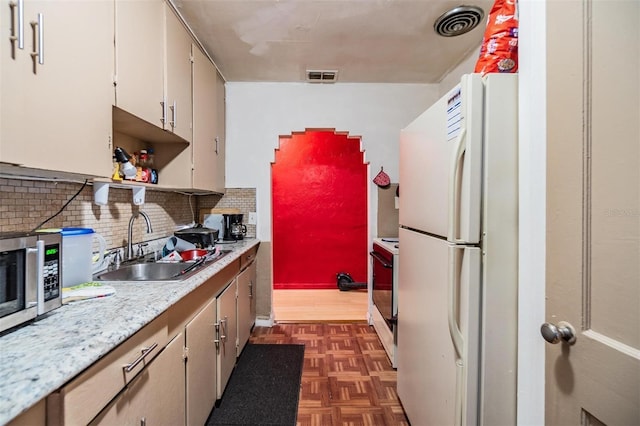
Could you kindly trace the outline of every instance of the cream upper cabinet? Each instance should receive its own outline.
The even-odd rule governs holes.
[[[113,45],[113,24],[114,0],[68,1],[25,0],[21,1],[0,0],[3,33],[0,51],[1,56],[0,91],[0,161],[38,169],[77,173],[107,177],[111,172],[111,116]],[[12,30],[17,40],[11,42]]]
[[[191,49],[192,39],[187,30],[168,4],[165,4],[165,26],[166,30],[165,55],[165,95],[164,100],[167,110],[164,128],[175,133],[187,141],[192,141],[192,62]]]
[[[141,1],[137,0],[115,0],[115,96],[113,103],[120,108],[150,123],[162,128],[165,121],[165,110],[163,105],[164,91],[164,0]]]
[[[217,127],[216,136],[216,186],[215,190],[223,194],[225,187],[225,139],[226,127],[225,123],[226,117],[225,113],[226,109],[225,81],[217,71],[216,76],[216,123]]]
[[[192,56],[192,92],[192,119],[193,139],[190,148],[179,152],[170,159],[166,159],[167,164],[161,173],[170,176],[170,185],[174,187],[216,192],[223,193],[225,184],[224,173],[224,81],[212,63],[196,44],[192,44],[191,48]]]
[[[193,98],[194,123],[193,132],[194,137],[193,144],[193,184],[194,188],[205,190],[220,190],[216,180],[217,176],[217,159],[221,155],[217,140],[217,97],[217,72],[214,66],[195,44],[193,50],[193,79],[194,83]]]
[[[176,134],[188,142],[192,139],[191,127],[192,115],[191,92],[191,36],[168,4],[162,0],[116,0],[115,39],[115,83],[116,87],[114,103],[119,108],[163,129]]]

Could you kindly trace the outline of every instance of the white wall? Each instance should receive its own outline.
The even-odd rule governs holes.
[[[459,83],[462,75],[474,72],[475,65],[479,55],[480,47],[475,49],[455,67],[440,81],[439,93],[439,97],[441,97],[448,93],[453,87]]]
[[[369,214],[370,239],[376,236],[377,192],[371,181],[382,165],[393,182],[398,182],[399,153],[398,142],[400,130],[438,99],[439,85],[411,84],[356,84],[258,83],[231,82],[226,84],[226,186],[232,188],[256,187],[258,223],[256,236],[263,241],[271,241],[271,166],[280,136],[302,131],[308,128],[333,128],[338,131],[361,137],[365,160],[370,163]]]

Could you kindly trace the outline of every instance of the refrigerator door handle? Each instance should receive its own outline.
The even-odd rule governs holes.
[[[457,362],[462,360],[463,354],[463,336],[457,320],[458,314],[457,308],[459,277],[457,251],[465,249],[450,245],[448,258],[449,262],[448,269],[448,322],[449,330],[456,354]]]
[[[455,425],[477,424],[477,405],[476,401],[478,385],[478,353],[479,349],[481,292],[480,288],[481,262],[481,250],[476,247],[464,246],[449,244],[448,251],[448,271],[447,286],[448,298],[447,302],[448,326],[455,353],[456,383],[455,410]]]
[[[448,323],[450,335],[456,354],[455,365],[456,363],[456,386],[455,409],[455,426],[462,426],[463,422],[463,398],[462,391],[464,387],[463,336],[458,323],[459,312],[457,308],[458,292],[460,278],[459,267],[458,252],[465,249],[461,247],[449,246],[448,267]]]
[[[462,128],[455,142],[455,146],[449,170],[448,213],[449,211],[447,239],[452,242],[457,243],[464,242],[458,238],[458,233],[460,226],[460,206],[461,186],[460,182],[461,168],[463,164],[462,157],[466,150],[466,129]]]

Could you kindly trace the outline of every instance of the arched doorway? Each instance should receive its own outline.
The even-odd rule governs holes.
[[[288,136],[282,136],[272,164],[272,221],[273,275],[274,289],[336,289],[336,273],[348,272],[356,282],[366,282],[368,261],[367,169],[359,137],[350,137],[347,133],[337,132],[333,129],[308,129],[304,132],[295,132]]]

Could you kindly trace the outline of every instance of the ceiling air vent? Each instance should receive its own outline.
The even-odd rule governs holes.
[[[434,29],[437,34],[446,37],[451,37],[460,35],[470,31],[480,24],[484,16],[484,11],[480,8],[476,6],[459,6],[444,13],[434,22]]]
[[[338,71],[334,70],[307,70],[306,72],[307,78],[307,82],[316,83],[334,83],[337,79]]]

